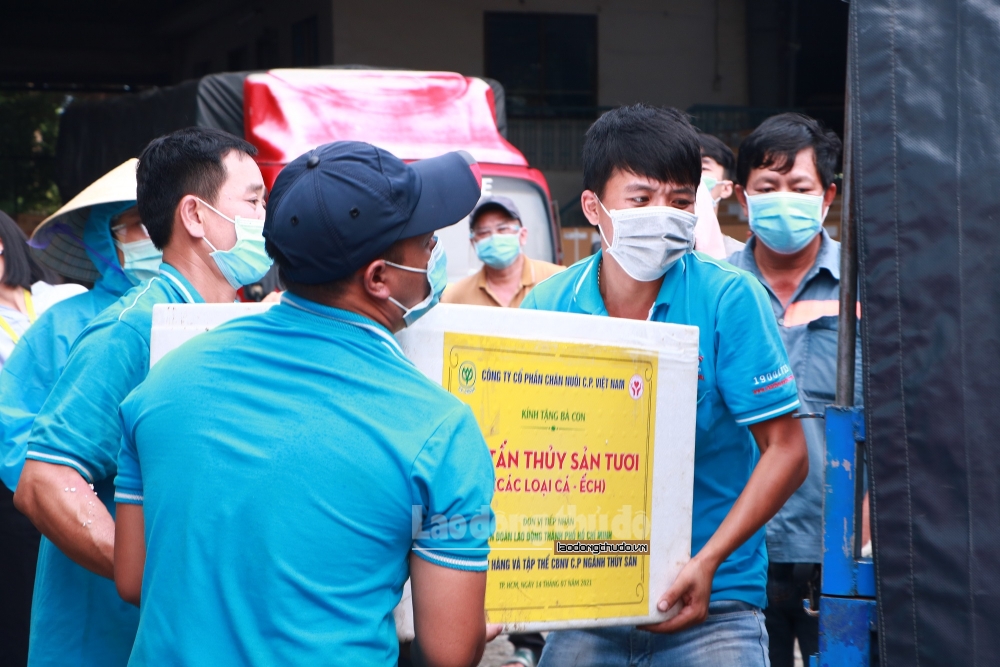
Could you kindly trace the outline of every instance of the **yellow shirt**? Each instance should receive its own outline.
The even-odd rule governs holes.
[[[454,303],[458,304],[490,306],[498,307],[502,305],[486,282],[485,266],[476,273],[448,286],[441,297],[441,303]],[[521,280],[521,286],[510,302],[509,307],[515,308],[519,306],[525,297],[532,288],[546,278],[565,269],[565,267],[539,260],[530,259],[525,255]]]

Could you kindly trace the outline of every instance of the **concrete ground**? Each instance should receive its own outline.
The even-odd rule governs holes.
[[[500,667],[504,662],[513,652],[513,646],[507,639],[506,635],[502,635],[487,645],[481,662],[479,667]]]

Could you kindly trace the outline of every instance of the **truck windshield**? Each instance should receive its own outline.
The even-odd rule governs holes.
[[[542,191],[529,181],[516,178],[495,176],[483,176],[483,195],[502,195],[510,198],[518,208],[523,218],[522,223],[528,230],[526,253],[529,257],[555,263],[555,257],[548,205]],[[447,253],[449,281],[453,282],[476,272],[482,266],[469,239],[469,222],[467,218],[458,223],[438,232],[439,239]]]

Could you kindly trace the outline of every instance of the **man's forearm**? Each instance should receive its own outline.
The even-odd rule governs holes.
[[[808,452],[801,426],[789,415],[750,427],[763,453],[748,482],[726,517],[713,536],[696,556],[715,569],[734,551],[770,520],[804,481],[808,473]]]
[[[69,558],[83,567],[109,579],[113,579],[115,525],[110,513],[80,474],[70,467],[28,460],[23,469],[14,498],[16,508],[27,516],[37,528]]]
[[[430,661],[426,656],[420,646],[418,638],[414,638],[410,646],[410,658],[411,662],[414,667],[435,667],[444,663]],[[472,667],[480,662],[485,649],[486,640],[485,635],[476,650],[473,659],[468,662],[454,662],[449,664],[458,667]]]

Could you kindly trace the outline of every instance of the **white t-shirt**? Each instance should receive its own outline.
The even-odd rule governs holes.
[[[59,285],[53,285],[40,281],[33,284],[31,288],[31,295],[36,317],[40,315],[51,306],[62,300],[87,291],[85,287],[71,283]],[[0,304],[0,317],[17,333],[18,337],[22,336],[32,323],[27,314]],[[7,331],[0,327],[0,370],[13,350],[15,343]]]

